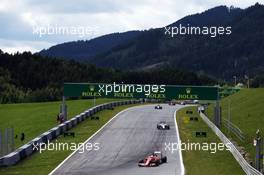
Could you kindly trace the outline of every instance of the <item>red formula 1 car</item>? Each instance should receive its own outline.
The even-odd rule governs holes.
[[[166,163],[167,161],[167,157],[162,155],[163,154],[159,151],[155,151],[154,153],[150,155],[139,161],[138,166],[141,167],[153,167],[158,166],[163,163]]]

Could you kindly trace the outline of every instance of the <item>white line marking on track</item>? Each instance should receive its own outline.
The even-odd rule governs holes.
[[[136,107],[131,107],[123,110],[118,113],[106,123],[97,131],[90,137],[80,146],[65,159],[51,172],[48,174],[51,175],[58,169],[79,150],[82,146],[88,142],[97,134],[113,120],[121,114],[127,111],[135,108],[142,107],[142,106],[134,106]],[[148,106],[149,105],[145,105],[143,106]]]
[[[178,110],[180,109],[176,109],[174,113],[174,119],[175,123],[176,135],[178,136],[177,139],[178,144],[181,145],[181,142],[179,132],[177,123],[176,119],[177,115],[176,117],[177,110]],[[180,164],[181,168],[181,175],[184,175],[185,173],[185,168],[184,167],[182,155],[181,147],[180,145],[180,149],[178,149],[180,159],[181,165]]]

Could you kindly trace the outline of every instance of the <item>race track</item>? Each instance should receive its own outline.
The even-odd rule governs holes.
[[[180,156],[178,150],[173,153],[167,150],[165,153],[165,142],[177,143],[177,138],[178,136],[175,129],[174,111],[180,108],[180,106],[170,106],[167,104],[163,104],[163,110],[155,110],[153,105],[148,105],[130,108],[122,112],[107,125],[97,134],[88,141],[91,143],[100,143],[100,149],[96,151],[87,151],[83,153],[76,152],[60,166],[51,173],[54,175],[131,175],[180,175],[182,171]],[[162,164],[158,167],[144,168],[143,167],[139,168],[137,164],[139,160],[143,158],[154,151],[161,151],[168,157],[168,163]],[[163,120],[170,124],[171,130],[157,130],[157,123]]]

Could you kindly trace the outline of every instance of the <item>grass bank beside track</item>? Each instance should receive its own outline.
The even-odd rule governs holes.
[[[37,153],[24,160],[15,166],[0,168],[0,175],[17,175],[15,174],[24,175],[36,175],[34,174],[42,175],[46,175],[59,165],[66,157],[70,155],[72,151],[68,150],[54,151],[48,151],[48,150],[41,153]],[[78,144],[83,142],[92,135],[114,116],[121,111],[129,107],[137,106],[134,104],[130,105],[120,106],[113,109],[115,110],[104,110],[95,114],[95,116],[99,116],[100,120],[92,120],[88,119],[84,121],[78,125],[74,128],[69,131],[75,132],[75,138],[69,136],[67,137],[60,136],[53,142],[60,143],[74,143]]]
[[[19,147],[55,126],[58,125],[56,119],[59,112],[61,102],[46,102],[42,103],[32,103],[10,104],[0,104],[0,128],[3,132],[4,129],[8,127],[13,127],[15,135],[18,135],[18,137],[15,141],[15,148]],[[69,119],[73,117],[94,105],[93,100],[73,100],[67,101],[68,109],[68,117]],[[96,99],[96,105],[112,101],[115,101],[112,99]],[[25,139],[22,143],[20,140],[20,135],[22,132],[25,133]]]
[[[186,175],[232,175],[241,175],[245,174],[230,152],[225,150],[226,151],[218,151],[215,153],[210,153],[215,151],[189,150],[190,151],[184,150],[186,151],[182,151]],[[213,132],[203,121],[199,116],[197,112],[197,107],[187,107],[182,109],[177,112],[177,120],[181,141],[183,143],[199,143],[201,144],[206,143],[210,144],[211,143],[221,143],[220,139],[216,136]],[[196,137],[196,131],[202,131],[207,133],[207,137]],[[189,121],[189,117],[198,117],[198,121]],[[186,114],[187,109],[193,111],[193,114]]]
[[[240,146],[244,147],[246,152],[249,153],[249,157],[254,165],[255,161],[255,148],[253,145],[253,139],[255,138],[257,129],[260,129],[260,132],[263,138],[264,136],[264,88],[259,88],[257,89],[243,89],[239,92],[223,99],[221,101],[222,114],[222,118],[228,119],[228,112],[229,100],[231,105],[231,122],[240,128],[240,129],[244,134],[245,138],[246,137],[244,141],[240,141],[236,136],[229,132],[223,125],[221,129],[225,135],[233,140]],[[207,115],[212,121],[213,117],[213,104],[211,104],[206,112]]]

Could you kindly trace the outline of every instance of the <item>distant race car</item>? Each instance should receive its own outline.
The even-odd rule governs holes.
[[[182,105],[186,105],[186,102],[185,101],[181,101],[180,104]]]
[[[194,105],[195,104],[199,104],[199,100],[193,100]]]
[[[139,161],[138,166],[141,167],[153,167],[161,165],[159,164],[167,163],[167,157],[162,155],[163,154],[159,151],[156,151],[150,155]]]
[[[156,107],[155,105],[155,109],[162,109],[162,106],[161,105],[157,105]]]
[[[168,104],[173,106],[177,104],[174,102],[168,102],[170,103]]]
[[[170,130],[170,125],[165,122],[166,121],[162,121],[157,124],[157,129],[162,130]]]

